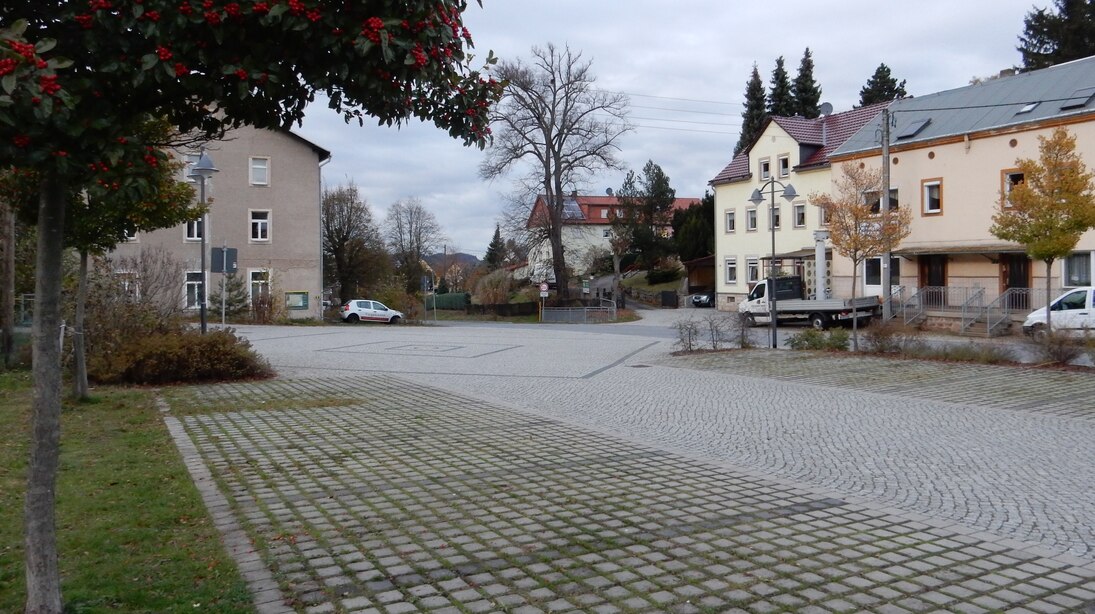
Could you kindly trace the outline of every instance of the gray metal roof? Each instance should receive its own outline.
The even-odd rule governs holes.
[[[1039,70],[995,79],[978,84],[922,96],[897,100],[890,105],[892,119],[890,137],[891,146],[926,141],[990,129],[997,129],[1058,118],[1095,113],[1095,56]],[[880,148],[881,120],[880,116],[869,122],[830,156],[839,156],[867,151]]]

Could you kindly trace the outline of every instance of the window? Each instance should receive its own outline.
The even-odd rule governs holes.
[[[725,279],[725,283],[731,285],[737,285],[737,263],[736,258],[726,258],[724,263]]]
[[[604,208],[600,210],[600,217],[603,219],[607,219],[609,215],[609,210],[608,208]]]
[[[602,230],[602,237],[605,238],[611,238],[612,234],[612,230],[610,228],[606,228]]]
[[[806,204],[794,204],[794,227],[798,228],[802,228],[806,226]]]
[[[864,260],[864,284],[870,286],[878,286],[882,285],[882,257],[875,257]],[[900,258],[892,257],[890,261],[890,282],[892,286],[896,285],[900,285]]]
[[[1070,293],[1066,295],[1057,302],[1053,304],[1052,310],[1056,311],[1071,310],[1081,310],[1086,308],[1087,294],[1087,290],[1081,290]]]
[[[251,241],[268,241],[270,238],[270,211],[250,211]]]
[[[204,221],[202,218],[186,222],[185,239],[189,241],[196,241],[201,240],[203,233]]]
[[[1011,170],[1003,172],[1003,203],[1004,207],[1010,207],[1011,191],[1017,186],[1023,183],[1025,178],[1023,173],[1018,171]]]
[[[876,214],[880,212],[880,190],[868,190],[863,192],[864,203],[869,204],[871,208],[871,212]],[[889,207],[891,211],[895,210],[899,207],[898,196],[898,188],[890,188],[889,193]]]
[[[829,219],[828,210],[824,207],[819,206],[819,225],[822,229],[828,226]]]
[[[269,272],[265,270],[251,270],[249,273],[249,297],[252,304],[258,299],[266,297],[268,298],[270,290],[269,276]]]
[[[114,275],[118,281],[121,295],[126,297],[131,300],[139,300],[141,295],[139,279],[136,272],[124,270],[117,270]]]
[[[767,181],[770,177],[770,160],[766,158],[759,161],[759,174],[762,181]]]
[[[922,182],[923,197],[922,195],[923,213],[926,215],[942,214],[942,187],[941,180],[934,179],[932,180],[926,180]]]
[[[125,235],[125,242],[137,242],[137,230],[128,230],[128,229],[124,231]]]
[[[759,273],[760,271],[758,258],[749,258],[747,261],[747,282],[755,282],[759,281]]]
[[[250,171],[250,185],[255,186],[265,186],[269,185],[269,170],[270,159],[266,157],[251,157],[249,165]]]
[[[201,155],[193,152],[184,156],[184,161],[185,165],[182,171],[183,173],[183,181],[191,183],[198,183],[195,178],[190,176]]]
[[[781,178],[785,178],[789,176],[790,167],[789,162],[789,157],[786,155],[780,155],[777,160],[777,166],[779,175]]]
[[[757,231],[757,212],[756,208],[750,208],[746,210],[747,218],[747,231]]]
[[[730,233],[735,232],[736,228],[735,210],[728,210],[725,214],[725,232]]]
[[[1069,255],[1065,261],[1065,285],[1071,287],[1089,286],[1092,285],[1091,267],[1092,263],[1092,252],[1085,252]]]
[[[203,291],[202,272],[198,271],[187,271],[185,279],[185,307],[188,309],[195,309],[200,308],[203,297]]]
[[[773,207],[769,207],[770,220],[770,224],[769,229],[780,229],[781,215],[781,206],[777,204]]]

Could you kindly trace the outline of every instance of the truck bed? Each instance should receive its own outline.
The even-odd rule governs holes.
[[[777,312],[792,313],[823,312],[835,312],[853,309],[853,303],[856,310],[868,310],[879,306],[879,298],[875,296],[865,296],[852,299],[831,298],[827,299],[791,299],[777,300],[776,305]]]

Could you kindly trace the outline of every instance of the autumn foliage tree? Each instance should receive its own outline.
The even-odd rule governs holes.
[[[834,251],[852,261],[852,299],[854,304],[858,282],[858,266],[867,258],[883,255],[893,250],[910,232],[911,213],[908,207],[902,208],[889,205],[889,198],[882,198],[878,204],[866,197],[872,192],[879,193],[881,183],[881,172],[851,163],[844,163],[835,182],[832,193],[812,193],[809,200],[823,210]],[[857,318],[853,318],[853,350],[858,351]]]
[[[462,23],[465,0],[382,0],[348,3],[341,0],[263,0],[242,2],[218,0],[42,0],[0,6],[0,163],[37,174],[37,272],[33,351],[35,389],[25,519],[27,612],[58,612],[62,610],[54,522],[54,484],[59,454],[60,372],[60,271],[66,210],[71,193],[97,184],[104,165],[112,170],[123,159],[153,166],[167,162],[159,143],[144,139],[134,128],[149,117],[164,117],[181,132],[217,138],[225,129],[247,124],[261,128],[288,127],[302,119],[305,108],[320,93],[347,121],[372,116],[384,125],[401,124],[413,118],[431,122],[466,144],[483,146],[487,141],[489,106],[500,97],[501,84],[472,69],[471,36]],[[121,174],[108,188],[138,203],[154,195],[159,187],[144,176]]]
[[[1076,138],[1063,127],[1057,127],[1050,137],[1039,136],[1040,159],[1018,159],[1015,165],[1023,176],[1022,181],[1000,196],[998,212],[993,216],[992,234],[1002,239],[1022,244],[1031,258],[1046,263],[1046,318],[1047,330],[1051,330],[1051,313],[1048,308],[1052,295],[1052,278],[1050,273],[1053,262],[1070,254],[1084,232],[1095,227],[1095,192],[1093,188],[1093,174],[1089,172],[1076,150]]]

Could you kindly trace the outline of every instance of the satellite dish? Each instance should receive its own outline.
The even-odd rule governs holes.
[[[825,102],[820,105],[819,110],[821,116],[827,116],[831,114],[833,110],[833,104]]]
[[[613,196],[613,189],[610,187],[606,189],[605,193],[609,196]]]

